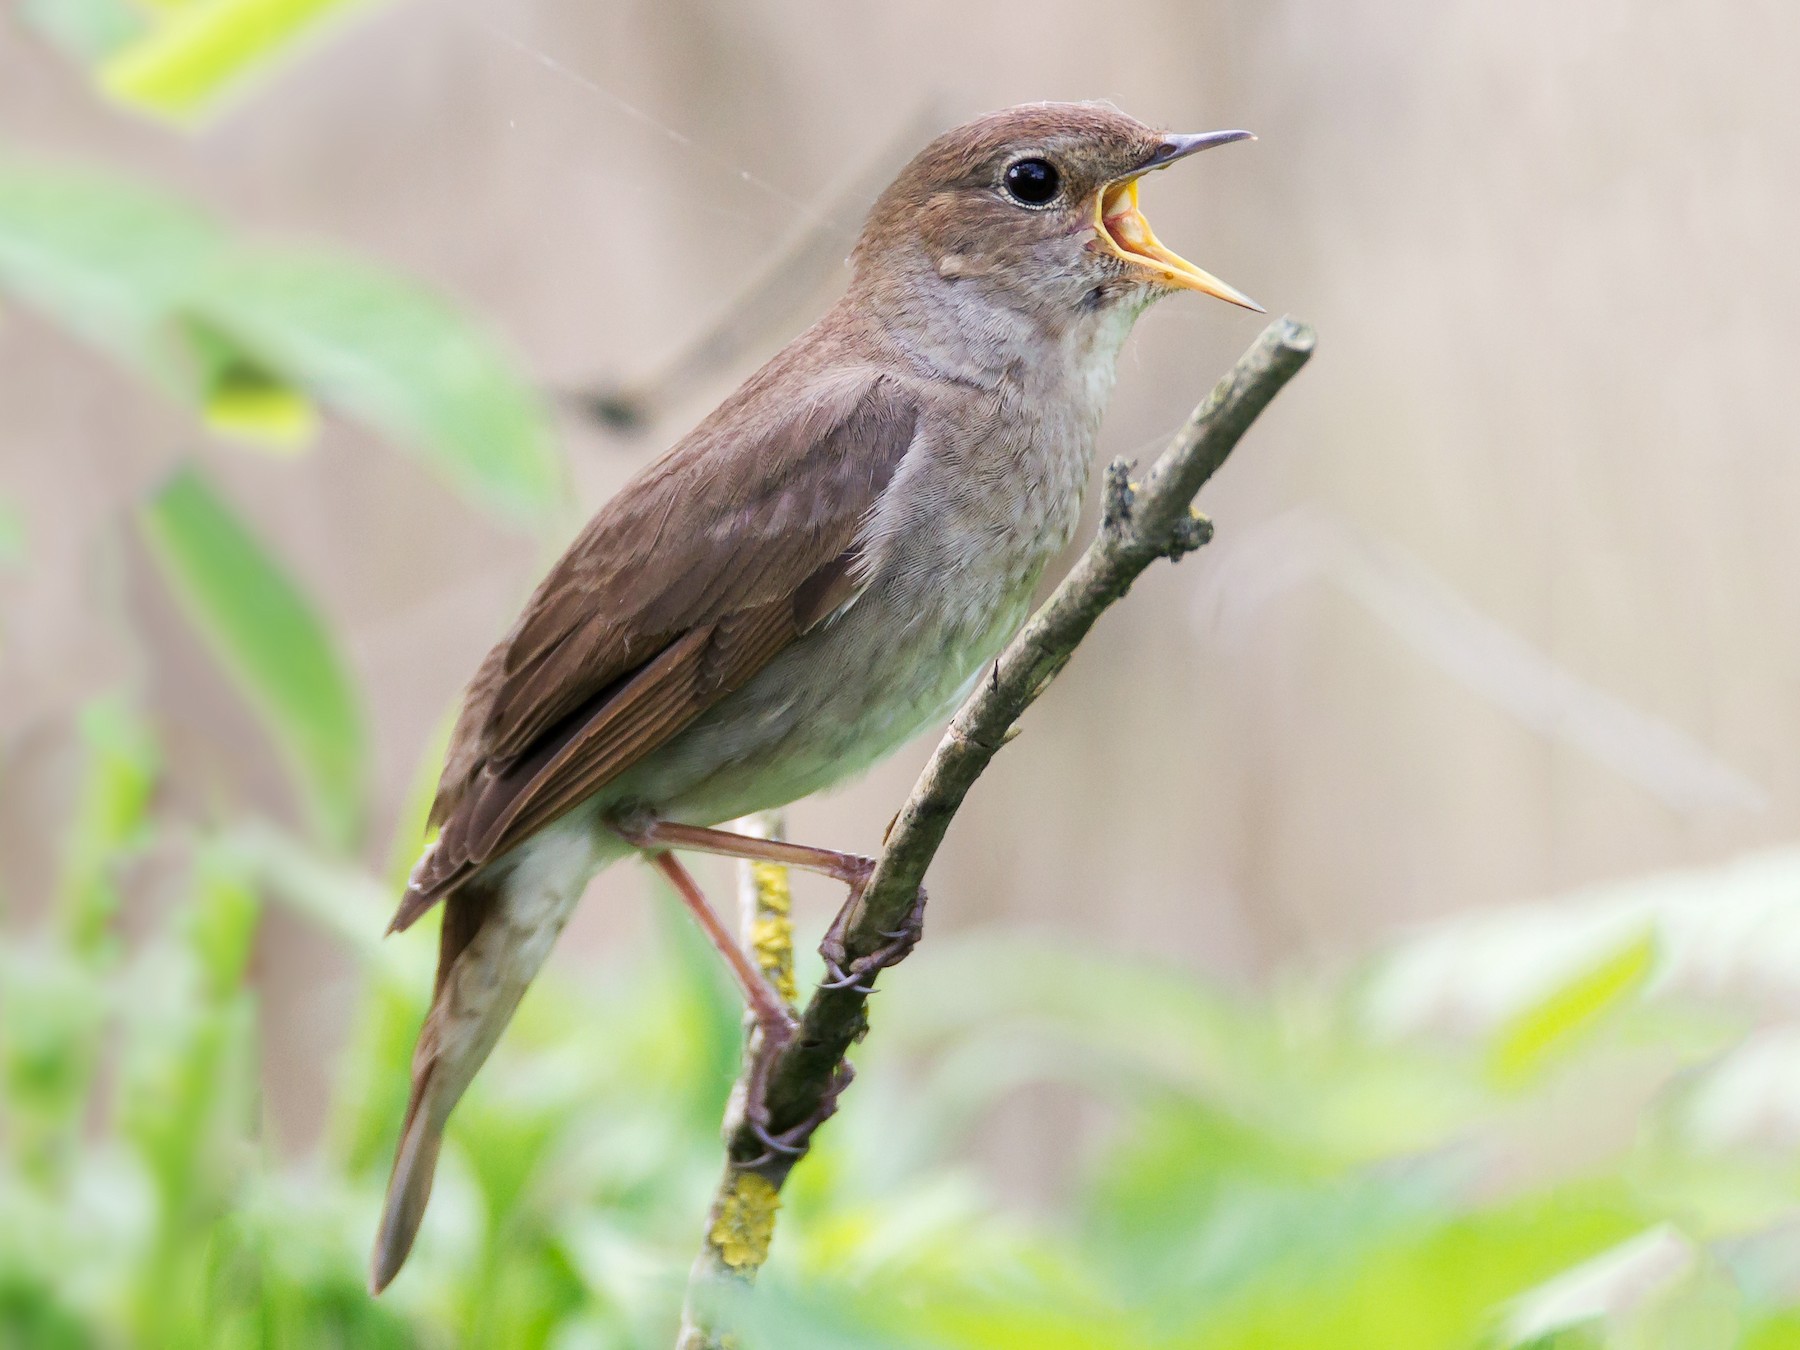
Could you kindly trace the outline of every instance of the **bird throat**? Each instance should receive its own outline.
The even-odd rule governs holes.
[[[935,273],[912,291],[912,302],[882,315],[887,336],[924,374],[986,389],[1023,386],[1056,401],[1070,400],[1091,407],[1097,419],[1112,388],[1118,357],[1136,319],[1158,293],[1152,289],[1133,287],[1129,294],[1110,293],[1102,302],[1025,309],[981,288]]]

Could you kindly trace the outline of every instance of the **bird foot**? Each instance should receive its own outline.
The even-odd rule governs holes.
[[[746,1170],[758,1170],[778,1161],[789,1163],[805,1154],[815,1131],[835,1113],[839,1096],[854,1077],[854,1068],[847,1062],[841,1062],[815,1108],[802,1120],[779,1131],[773,1130],[767,1102],[768,1072],[777,1057],[765,1043],[756,1055],[746,1090],[743,1124],[763,1152],[738,1164]]]
[[[840,911],[818,948],[825,962],[828,977],[822,987],[834,989],[848,989],[865,994],[872,992],[874,976],[880,971],[901,961],[910,953],[922,935],[927,892],[920,886],[913,906],[899,929],[878,931],[887,941],[881,946],[854,958],[849,957],[845,942],[850,917],[868,879],[866,874],[859,883],[853,883],[851,900]]]

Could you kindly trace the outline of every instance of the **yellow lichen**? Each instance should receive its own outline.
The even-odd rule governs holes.
[[[756,891],[757,915],[752,925],[751,944],[760,967],[768,976],[782,998],[792,1004],[797,998],[797,988],[793,971],[793,928],[790,916],[791,896],[786,868],[778,864],[759,862],[751,865]]]
[[[722,1200],[709,1233],[709,1240],[724,1265],[736,1272],[757,1269],[766,1261],[780,1201],[776,1187],[758,1173],[745,1172],[737,1175],[731,1187]]]
[[[760,907],[776,913],[787,914],[791,908],[791,894],[786,866],[778,863],[758,861],[752,864],[752,872],[755,879]]]

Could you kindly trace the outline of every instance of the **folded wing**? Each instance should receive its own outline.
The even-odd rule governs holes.
[[[472,683],[452,739],[432,818],[443,830],[415,874],[392,925],[402,929],[469,877],[620,775],[762,669],[784,647],[854,598],[859,578],[855,550],[860,527],[913,443],[918,409],[911,390],[891,375],[858,368],[834,370],[808,381],[771,366],[632,482],[594,518],[541,584],[511,633],[492,651]]]

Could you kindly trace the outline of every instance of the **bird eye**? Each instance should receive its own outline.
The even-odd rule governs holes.
[[[1054,199],[1061,188],[1061,175],[1055,166],[1042,158],[1029,158],[1012,163],[1005,171],[1003,181],[1007,193],[1019,203],[1029,206],[1042,206]]]

